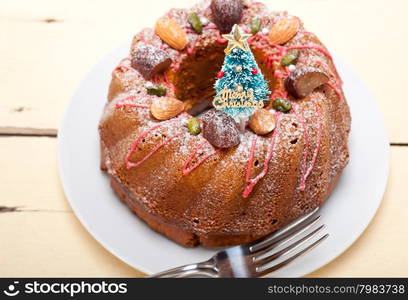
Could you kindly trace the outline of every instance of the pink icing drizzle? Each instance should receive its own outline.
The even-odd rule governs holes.
[[[272,159],[279,122],[279,117],[280,113],[276,113],[277,125],[272,135],[269,149],[265,159],[263,171],[251,180],[250,178],[256,146],[257,137],[253,138],[245,176],[246,185],[242,197],[247,198],[255,186],[268,172],[270,160]],[[306,181],[313,169],[320,149],[322,129],[321,114],[320,107],[316,104],[318,116],[320,120],[318,130],[318,137],[317,145],[314,151],[312,159],[308,168],[306,170],[306,163],[309,144],[309,135],[303,119],[299,119],[305,130],[305,140],[304,155],[302,163],[302,171],[303,173],[299,190],[304,191],[306,185]],[[130,162],[130,157],[136,149],[139,144],[148,134],[162,126],[162,124],[158,124],[144,132],[132,143],[131,148],[125,159],[126,165],[128,169],[139,166],[156,152],[182,134],[180,133],[168,138],[154,148],[143,158],[136,162]],[[277,45],[273,45],[275,50],[266,52],[265,62],[268,67],[272,67],[273,62],[279,61],[288,51],[296,49],[313,49],[321,52],[332,61],[332,57],[326,49],[318,46],[296,46],[286,47]],[[199,151],[209,141],[204,141],[196,147],[182,167],[183,175],[188,175],[210,157],[221,150],[217,148],[214,152],[210,153],[205,156],[193,166],[188,166]],[[260,32],[249,39],[251,45],[257,36],[261,39],[254,44],[257,49],[264,49],[269,47],[269,41],[267,36]],[[149,106],[130,103],[123,103],[127,100],[135,99],[133,95],[119,101],[115,107],[131,106],[132,107],[149,108]],[[130,65],[130,58],[126,57],[121,61],[114,71],[119,70],[126,71],[130,70],[135,71],[131,66],[121,65],[126,62]],[[275,90],[270,99],[275,99],[278,97],[288,98],[287,92],[283,91]],[[327,83],[328,86],[333,89],[340,98],[343,98],[339,88],[341,83],[337,84]],[[288,76],[290,72],[275,71],[274,76],[281,78]],[[194,52],[195,46],[195,41],[187,48],[187,52],[190,56]],[[164,81],[175,93],[175,88],[165,74]],[[221,36],[219,30],[217,33],[217,42],[222,43],[228,42]],[[209,24],[203,29],[218,29],[214,24]],[[178,72],[179,66],[173,65],[172,69]],[[169,48],[166,44],[161,47],[165,50]],[[336,74],[338,75],[337,69],[335,69]]]
[[[136,98],[136,96],[132,95],[131,95],[119,100],[116,104],[116,108],[127,107],[145,108],[147,109],[150,107],[147,105],[132,103],[128,102],[128,101],[137,99]]]
[[[123,65],[121,65],[117,66],[114,70],[114,72],[116,71],[120,71],[124,72],[129,71],[135,71],[132,67]]]
[[[144,31],[141,31],[140,35],[139,36],[139,40],[144,43],[146,43],[146,39]]]
[[[313,154],[312,159],[306,171],[305,164],[304,167],[303,173],[300,185],[300,190],[304,192],[306,185],[306,181],[313,169],[317,158],[318,153],[320,149],[322,132],[322,117],[320,107],[317,103],[315,103],[316,107],[317,115],[318,113],[319,122],[316,148],[314,150]]]
[[[164,75],[160,74],[157,75],[151,80],[156,83],[160,83],[163,79],[163,84],[169,89],[173,92],[173,96],[176,92],[176,88],[173,83],[172,83],[168,77],[168,73],[164,73]]]
[[[196,39],[192,41],[189,45],[186,50],[188,55],[192,55],[196,47],[196,45],[197,39]]]
[[[170,48],[169,45],[168,45],[164,43],[162,43],[160,47],[160,49],[164,50],[164,51],[169,49]]]
[[[294,112],[297,119],[302,126],[304,130],[303,137],[304,135],[304,143],[303,152],[302,167],[301,171],[302,173],[301,177],[300,190],[303,191],[305,186],[304,174],[306,173],[307,167],[307,158],[309,150],[309,132],[304,120],[303,116],[299,113],[296,112],[296,109],[294,105],[292,108],[292,112]]]
[[[222,37],[218,28],[215,24],[211,23],[210,23],[204,27],[203,28],[204,32],[206,30],[216,30],[216,40],[217,42],[222,44],[227,42],[227,40]]]
[[[198,167],[206,160],[213,155],[219,152],[222,149],[217,149],[210,153],[206,155],[199,161],[194,165],[193,166],[189,166],[191,162],[194,158],[198,152],[205,144],[209,144],[210,143],[206,140],[205,140],[196,147],[190,155],[187,160],[183,165],[182,167],[182,171],[183,175],[187,175],[191,173],[192,171]]]
[[[282,57],[286,55],[288,51],[298,49],[296,50],[308,49],[312,49],[318,51],[322,53],[332,62],[333,62],[333,58],[329,52],[325,48],[318,46],[309,45],[295,46],[291,46],[287,47],[278,45],[272,45],[269,43],[269,39],[267,35],[260,33],[258,33],[252,37],[248,41],[249,43],[259,49],[264,49],[273,46],[275,49],[271,51],[267,51],[266,54],[265,64],[269,67],[271,67],[271,62],[280,61]],[[336,67],[334,63],[333,63],[334,69],[336,74],[339,79],[341,86],[342,82]],[[256,39],[257,38],[260,40],[256,41]]]
[[[175,8],[172,8],[168,11],[167,16],[171,19],[175,17],[175,13],[176,9]]]
[[[283,71],[275,70],[274,72],[274,76],[278,78],[285,78],[289,76],[290,72],[288,71]]]
[[[253,140],[251,148],[249,160],[247,165],[246,176],[246,181],[245,188],[242,194],[243,198],[247,198],[252,191],[256,184],[264,177],[265,177],[269,168],[269,164],[273,154],[275,144],[276,136],[278,132],[279,124],[279,119],[280,113],[276,113],[275,116],[277,121],[276,126],[271,138],[270,145],[268,152],[265,159],[264,166],[262,172],[252,179],[249,178],[251,172],[253,161],[254,154],[256,143],[257,142]]]
[[[117,67],[112,71],[112,75],[113,75],[115,71],[119,71],[123,72],[128,71],[136,72],[137,71],[130,66],[131,62],[131,59],[128,57],[124,57],[119,63]],[[126,63],[127,65],[124,64]]]
[[[288,98],[288,94],[287,91],[278,90],[274,90],[274,91],[271,95],[271,97],[270,95],[271,100],[277,100],[275,99],[280,98],[287,99]]]
[[[217,26],[213,23],[210,23],[203,28],[205,30],[215,29],[218,30]]]
[[[168,138],[158,145],[153,148],[147,155],[138,161],[136,162],[132,162],[130,161],[130,157],[137,148],[140,143],[148,134],[157,129],[163,125],[163,122],[162,124],[158,124],[152,127],[144,132],[138,136],[136,140],[131,144],[130,150],[127,154],[125,158],[125,162],[127,169],[131,169],[131,168],[139,166],[141,164],[149,158],[156,152],[163,147],[168,144],[176,138],[182,135],[182,133],[177,134],[169,138]],[[172,122],[176,120],[173,120],[169,122]]]
[[[336,81],[332,82],[331,83],[330,81],[325,84],[334,91],[337,95],[340,100],[343,99],[343,95],[341,91],[341,82]],[[315,63],[319,65],[320,67],[324,67],[321,65],[323,65],[321,61],[315,61]],[[330,70],[326,70],[326,71],[330,73]],[[333,76],[334,78],[334,74],[330,74]]]
[[[288,51],[294,49],[299,49],[297,50],[306,49],[311,49],[316,50],[322,53],[332,62],[337,79],[338,78],[340,86],[343,83],[341,78],[339,74],[336,66],[334,63],[333,58],[329,52],[325,49],[323,47],[315,46],[309,46],[305,45],[303,46],[292,46],[287,48]]]
[[[216,41],[221,44],[225,43],[228,41],[222,37],[219,31],[217,31],[217,37]]]
[[[166,72],[164,76],[164,81],[169,88],[173,91],[173,94],[177,93],[176,92],[176,88],[174,84],[169,80],[168,75]]]
[[[188,25],[183,26],[183,29],[187,32],[185,33],[192,34],[196,34],[196,32],[192,27],[190,24]]]
[[[246,172],[245,181],[247,184],[250,180],[251,171],[253,163],[254,154],[256,146],[257,137],[255,136],[252,141],[249,158],[247,165]]]
[[[328,82],[325,84],[329,87],[335,92],[339,99],[343,99],[343,95],[340,89],[340,86],[337,84],[333,84],[332,82]]]
[[[172,64],[172,66],[171,67],[174,72],[178,72],[180,68],[180,65],[178,64]]]
[[[243,28],[244,33],[250,33],[251,32],[250,28],[246,25],[241,26],[242,30]]]

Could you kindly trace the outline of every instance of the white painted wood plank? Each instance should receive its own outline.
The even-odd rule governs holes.
[[[128,0],[106,1],[86,1],[74,0],[65,2],[48,0],[28,1],[19,0],[7,1],[2,0],[0,6],[0,72],[2,96],[0,102],[0,127],[57,128],[69,99],[75,88],[91,67],[99,61],[101,57],[122,43],[131,39],[133,34],[145,26],[152,26],[157,18],[171,7],[187,7],[194,3],[190,0],[174,0],[170,1],[154,0],[146,1]],[[408,2],[404,0],[360,0],[348,1],[326,0],[297,0],[275,1],[265,1],[272,9],[287,10],[303,19],[308,29],[316,33],[335,55],[345,60],[366,82],[375,95],[383,113],[392,142],[408,142],[408,131],[404,129],[408,103],[405,99],[406,77],[405,71],[408,67],[408,61],[403,54],[408,52],[408,24],[406,16],[408,9]],[[54,19],[58,22],[44,22],[45,19]]]

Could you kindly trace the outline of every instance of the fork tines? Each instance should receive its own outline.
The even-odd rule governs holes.
[[[329,236],[329,234],[319,234],[326,225],[317,226],[321,216],[315,214],[319,210],[317,208],[303,217],[298,219],[272,235],[255,242],[249,244],[249,251],[252,255],[253,262],[256,266],[257,276],[263,276],[277,270],[288,264],[300,256],[306,253],[319,244]],[[268,266],[269,263],[287,255],[287,258],[280,262],[271,266]],[[282,249],[276,251],[276,249],[281,247],[286,246]]]

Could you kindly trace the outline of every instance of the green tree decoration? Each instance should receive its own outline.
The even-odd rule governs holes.
[[[223,111],[232,117],[241,124],[247,120],[249,116],[253,114],[257,109],[263,107],[263,101],[267,99],[270,92],[267,84],[262,74],[248,45],[247,40],[251,35],[249,34],[244,34],[238,25],[234,25],[231,34],[223,35],[229,42],[225,51],[226,55],[222,69],[217,76],[218,78],[215,84],[216,95],[213,101],[214,107]]]

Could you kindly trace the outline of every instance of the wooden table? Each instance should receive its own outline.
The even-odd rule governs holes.
[[[0,87],[1,91],[0,110],[0,191],[0,276],[65,276],[132,277],[145,275],[117,259],[96,242],[80,224],[70,208],[62,190],[57,171],[57,128],[72,93],[83,77],[102,56],[130,38],[141,26],[152,26],[157,18],[171,7],[188,7],[191,0],[164,1],[160,0],[141,1],[131,0],[102,1],[0,0]],[[408,2],[404,0],[363,0],[347,1],[325,0],[295,0],[275,1],[269,0],[269,6],[279,10],[288,10],[302,18],[310,30],[315,32],[328,46],[333,53],[342,58],[362,77],[373,92],[383,114],[391,143],[391,170],[388,186],[380,209],[364,234],[343,254],[331,263],[309,275],[323,277],[352,276],[408,276],[408,184],[408,131],[406,125],[408,106],[406,99],[408,60],[405,55],[408,51],[408,23],[406,15]]]

